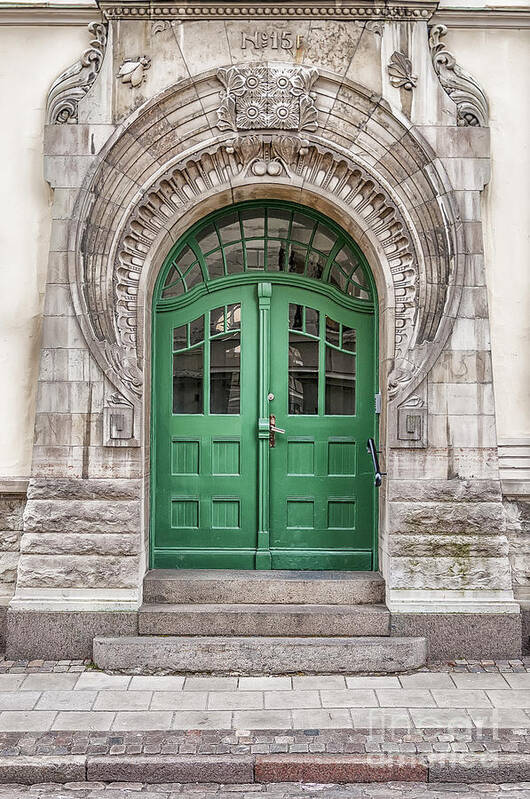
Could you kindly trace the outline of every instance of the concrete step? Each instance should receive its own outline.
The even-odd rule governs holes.
[[[371,572],[294,571],[201,570],[155,570],[148,572],[144,580],[144,604],[232,604],[240,602],[251,604],[310,604],[343,605],[380,604],[385,602],[385,588],[384,581],[380,574]]]
[[[317,605],[229,604],[163,605],[142,605],[139,614],[139,635],[254,636],[280,637],[313,636],[388,636],[390,632],[390,613],[384,605]]]
[[[425,638],[401,637],[344,637],[340,638],[306,637],[149,636],[125,637],[95,637],[93,643],[93,660],[100,669],[145,669],[151,671],[163,671],[221,674],[225,673],[251,674],[327,673],[398,672],[419,667],[425,663],[427,647]]]

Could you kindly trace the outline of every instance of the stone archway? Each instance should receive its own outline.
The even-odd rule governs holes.
[[[332,85],[336,98],[334,115],[307,125],[295,134],[279,130],[261,133],[220,134],[216,128],[234,127],[212,87],[215,76],[211,72],[170,89],[134,114],[133,119],[110,140],[85,184],[76,212],[77,222],[71,241],[71,282],[79,319],[93,355],[125,401],[138,407],[142,393],[143,374],[142,345],[137,332],[145,309],[138,307],[145,263],[157,262],[156,252],[165,236],[170,242],[180,218],[200,206],[207,211],[217,194],[248,198],[281,191],[294,200],[302,192],[327,202],[349,224],[360,245],[372,253],[372,268],[384,290],[384,308],[391,316],[393,348],[384,355],[389,359],[387,397],[397,407],[410,396],[443,346],[458,304],[465,249],[458,213],[449,182],[429,145],[391,114],[385,103],[351,82],[337,82],[333,75],[309,76],[317,107]],[[199,99],[201,111],[191,119],[177,110],[191,93]],[[241,81],[252,67],[232,68]],[[304,66],[289,69],[308,81]],[[227,84],[226,71],[220,70],[217,78]],[[212,111],[216,113],[217,126],[211,124]]]

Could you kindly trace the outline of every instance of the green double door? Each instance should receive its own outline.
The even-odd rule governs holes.
[[[157,311],[155,326],[153,413],[152,545],[150,562],[153,568],[324,569],[369,570],[374,568],[374,504],[373,472],[365,441],[375,433],[374,398],[374,313],[350,309],[347,302],[336,302],[324,293],[281,282],[258,280],[209,293],[179,310]]]

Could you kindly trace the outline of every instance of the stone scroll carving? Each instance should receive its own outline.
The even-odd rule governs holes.
[[[457,105],[457,121],[460,126],[487,126],[489,114],[488,102],[485,93],[475,79],[461,67],[457,63],[455,58],[446,48],[445,43],[441,40],[447,33],[447,25],[435,25],[430,29],[429,42],[433,66],[442,86],[445,91]]]
[[[76,123],[78,118],[78,105],[93,84],[101,68],[107,43],[107,24],[93,22],[88,25],[89,32],[93,37],[88,48],[77,62],[59,76],[52,85],[48,94],[47,103],[46,120],[47,124]]]
[[[217,111],[218,127],[222,130],[250,130],[271,129],[301,131],[315,131],[317,127],[317,112],[311,90],[318,77],[317,69],[297,66],[266,64],[264,65],[238,66],[218,69],[217,76],[225,89],[221,97],[221,102]]]

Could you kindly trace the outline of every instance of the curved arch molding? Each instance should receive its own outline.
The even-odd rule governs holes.
[[[317,130],[220,132],[218,112],[221,84],[214,72],[176,85],[135,113],[129,123],[119,128],[100,155],[79,196],[70,244],[72,289],[77,312],[90,349],[114,387],[135,406],[141,398],[143,377],[142,349],[138,331],[144,311],[139,290],[147,266],[161,264],[159,248],[172,242],[171,232],[183,216],[205,202],[205,214],[211,209],[208,200],[223,192],[228,201],[263,196],[281,186],[295,201],[302,193],[324,199],[337,209],[337,220],[354,232],[376,276],[381,310],[390,309],[393,320],[393,352],[383,354],[393,360],[387,387],[389,399],[399,405],[413,393],[446,341],[458,305],[465,250],[456,202],[449,182],[431,147],[406,122],[397,118],[381,98],[354,84],[321,71],[310,86],[318,113]]]

